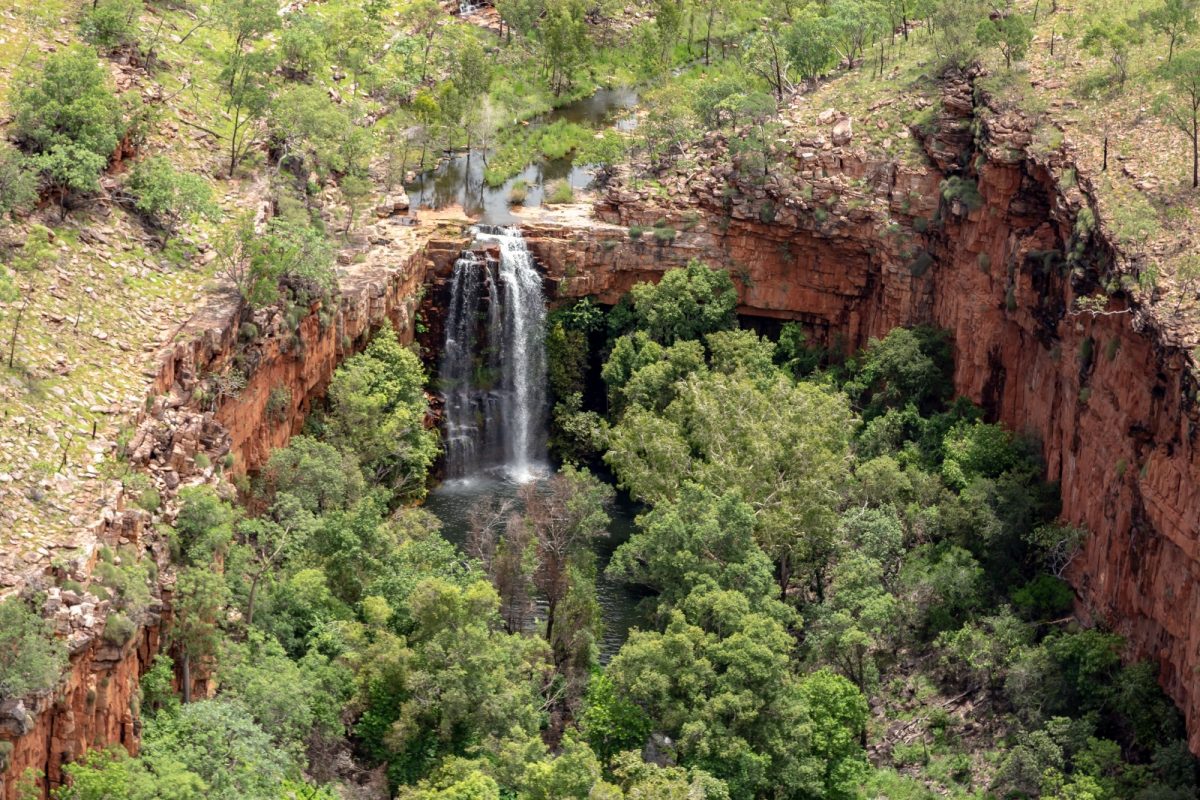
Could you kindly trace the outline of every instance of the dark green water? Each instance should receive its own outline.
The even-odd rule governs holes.
[[[610,510],[611,521],[608,536],[598,540],[595,547],[599,572],[597,579],[597,592],[603,615],[604,627],[601,644],[601,660],[606,663],[620,647],[637,618],[636,605],[640,597],[624,584],[609,581],[603,574],[614,550],[630,536],[636,511],[627,501],[618,500]],[[506,477],[501,469],[481,472],[471,477],[446,482],[430,493],[425,506],[443,522],[443,536],[460,547],[464,545],[468,532],[468,520],[471,509],[480,501],[492,498],[514,498],[521,484]],[[538,614],[545,611],[539,607]]]

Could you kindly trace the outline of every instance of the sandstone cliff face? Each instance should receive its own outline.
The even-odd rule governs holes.
[[[1061,483],[1064,519],[1091,532],[1070,571],[1082,616],[1101,619],[1128,640],[1130,653],[1157,663],[1163,687],[1185,712],[1192,750],[1200,754],[1200,527],[1200,459],[1196,447],[1195,384],[1190,356],[1167,341],[1152,317],[1120,289],[1111,294],[1104,314],[1072,312],[1074,300],[1135,276],[1137,267],[1107,245],[1105,235],[1077,222],[1088,201],[1086,175],[1075,185],[1058,179],[1068,165],[1066,155],[1031,153],[1028,121],[974,104],[969,86],[948,89],[941,119],[924,144],[933,166],[924,168],[882,163],[866,153],[814,143],[796,148],[792,184],[744,188],[732,203],[719,191],[727,173],[692,182],[691,195],[665,205],[618,187],[598,209],[606,223],[586,232],[537,224],[527,234],[563,298],[591,295],[612,303],[636,281],[652,279],[694,257],[728,268],[739,286],[742,313],[798,320],[820,341],[853,349],[899,325],[931,323],[953,332],[956,345],[956,389],[985,407],[989,417],[1041,440],[1049,479]],[[975,181],[981,202],[939,201],[939,184],[954,173]],[[628,227],[665,222],[680,232],[672,244],[630,240]],[[981,134],[973,141],[970,123],[977,122]]]
[[[181,486],[217,480],[218,463],[231,452],[235,472],[258,468],[273,448],[285,445],[324,390],[338,364],[364,346],[375,330],[390,321],[403,341],[412,341],[416,306],[429,264],[426,253],[427,231],[414,247],[393,247],[389,230],[401,222],[387,219],[374,227],[368,256],[342,275],[338,306],[322,314],[317,307],[292,329],[277,311],[261,311],[251,319],[259,335],[249,342],[240,336],[243,319],[228,298],[217,298],[180,337],[182,341],[161,354],[147,405],[133,422],[136,430],[126,449],[129,462],[149,475],[163,498],[162,510],[154,516],[131,505],[117,485],[113,489],[115,499],[82,538],[79,557],[50,574],[25,576],[28,589],[49,591],[45,612],[70,647],[70,666],[54,691],[0,703],[0,800],[16,800],[19,780],[28,768],[45,776],[40,785],[45,797],[63,781],[62,767],[91,748],[120,745],[136,753],[140,734],[138,685],[169,629],[172,572],[165,546],[153,535],[153,523],[170,521],[178,510],[177,491]],[[158,563],[161,595],[123,646],[110,643],[103,636],[108,603],[89,593],[59,592],[54,578],[69,578],[87,585],[100,546],[131,545]],[[238,392],[215,396],[210,390],[216,378],[236,368],[245,378]],[[201,668],[193,674],[193,695],[204,696],[210,688]],[[271,402],[272,390],[287,403]]]

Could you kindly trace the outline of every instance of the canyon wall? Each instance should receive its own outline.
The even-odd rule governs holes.
[[[1102,621],[1127,639],[1130,655],[1148,659],[1160,668],[1160,683],[1185,712],[1192,751],[1200,753],[1200,583],[1200,458],[1197,453],[1194,365],[1186,350],[1173,344],[1156,316],[1135,303],[1139,263],[1110,247],[1103,228],[1088,225],[1089,182],[1071,171],[1070,152],[1038,153],[1031,146],[1031,120],[991,110],[965,83],[948,88],[938,123],[923,142],[929,165],[904,165],[818,139],[796,145],[790,171],[781,168],[762,186],[745,186],[729,198],[729,169],[718,167],[669,201],[618,185],[598,208],[603,223],[588,231],[541,222],[527,227],[528,238],[563,298],[591,296],[613,303],[636,281],[652,279],[694,257],[728,269],[739,287],[741,313],[799,321],[817,341],[850,351],[898,325],[933,324],[950,331],[956,343],[956,390],[981,404],[989,417],[1041,441],[1048,478],[1061,484],[1063,519],[1090,532],[1070,571],[1081,616]],[[941,181],[954,174],[970,180],[979,193],[941,198]],[[1076,297],[1103,296],[1102,313],[1074,311]],[[676,235],[670,243],[630,228],[656,226]],[[719,153],[724,143],[710,139],[709,148]]]
[[[138,683],[162,645],[170,622],[170,594],[174,577],[165,543],[154,535],[155,525],[169,522],[177,511],[180,486],[217,481],[223,471],[241,473],[260,466],[273,448],[285,445],[327,386],[337,365],[366,345],[374,331],[390,321],[403,342],[413,341],[417,306],[427,271],[453,259],[463,245],[462,224],[446,223],[414,235],[400,219],[385,219],[370,228],[370,246],[340,272],[338,302],[332,310],[315,307],[294,326],[275,308],[242,315],[231,296],[214,297],[158,356],[145,407],[131,422],[134,432],[124,451],[129,463],[149,476],[162,498],[162,508],[153,514],[136,507],[116,482],[107,509],[80,537],[77,557],[46,572],[23,575],[27,591],[46,592],[44,613],[68,644],[71,663],[54,690],[0,703],[0,800],[15,800],[26,769],[44,776],[37,784],[45,797],[64,780],[62,767],[91,748],[120,745],[136,753],[140,734]],[[125,642],[104,636],[110,603],[85,588],[73,592],[57,587],[66,578],[88,587],[100,548],[126,546],[157,562],[159,580],[158,595]],[[193,676],[193,694],[203,697],[209,690],[207,677],[201,668]],[[240,376],[229,391],[217,390],[234,371]]]

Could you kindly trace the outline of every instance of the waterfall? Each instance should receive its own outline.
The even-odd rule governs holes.
[[[445,343],[439,376],[444,398],[447,477],[464,478],[480,471],[500,467],[512,479],[524,483],[542,471],[546,460],[546,367],[544,347],[545,304],[541,277],[518,229],[481,226],[475,229],[477,243],[499,249],[498,263],[475,250],[466,251],[455,263],[446,322]]]

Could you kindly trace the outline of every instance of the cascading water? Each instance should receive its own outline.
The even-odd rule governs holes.
[[[546,453],[546,365],[544,347],[545,303],[541,279],[522,236],[516,229],[481,226],[476,229],[476,242],[499,247],[498,264],[475,250],[466,251],[454,266],[440,379],[444,396],[447,477],[462,478],[500,466],[512,480],[525,483],[545,471]]]

